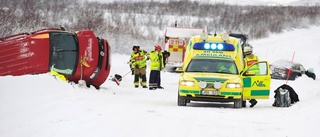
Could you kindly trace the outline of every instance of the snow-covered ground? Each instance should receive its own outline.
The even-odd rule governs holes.
[[[93,88],[82,89],[56,79],[49,74],[20,76],[16,77],[10,76],[0,77],[0,137],[196,137],[229,137],[233,136],[240,137],[288,137],[319,136],[320,120],[318,109],[320,105],[320,79],[313,80],[304,75],[295,81],[289,81],[288,84],[293,87],[299,96],[301,101],[288,108],[277,108],[271,106],[274,100],[272,92],[269,100],[258,100],[258,104],[253,108],[233,109],[231,103],[192,103],[185,107],[177,106],[177,86],[179,74],[175,73],[162,72],[162,85],[165,89],[152,91],[140,88],[136,89],[133,85],[133,76],[129,74],[124,77],[120,86],[109,80],[104,83],[99,91]],[[279,59],[291,60],[294,53],[294,61],[300,62],[307,68],[312,67],[319,78],[320,70],[319,38],[320,27],[311,27],[307,29],[294,30],[277,35],[272,35],[268,38],[249,42],[254,46],[254,52],[263,60],[267,60],[271,63]],[[126,55],[112,54],[112,70],[110,75],[119,74],[123,75],[130,71],[127,62],[130,56]],[[281,80],[272,80],[272,91],[287,81]]]

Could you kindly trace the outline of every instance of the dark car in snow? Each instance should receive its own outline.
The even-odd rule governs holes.
[[[316,76],[313,70],[313,68],[309,68],[307,71],[305,68],[302,64],[289,61],[290,60],[279,60],[275,62],[271,64],[270,63],[271,73],[271,78],[274,79],[290,80],[294,80],[298,77],[302,76],[304,74],[311,78],[315,80],[316,78]]]

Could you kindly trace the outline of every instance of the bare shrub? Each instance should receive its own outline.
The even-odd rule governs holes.
[[[143,43],[146,41],[153,44],[163,44],[163,34],[165,27],[174,25],[177,20],[179,26],[208,28],[209,33],[228,31],[243,33],[248,34],[251,39],[267,37],[271,33],[280,33],[286,29],[306,27],[309,25],[320,25],[320,6],[249,6],[227,5],[223,3],[208,4],[188,0],[184,1],[180,0],[171,0],[167,3],[154,1],[148,2],[144,1],[136,2],[119,2],[107,3],[91,2],[87,1],[83,2],[75,0],[53,0],[49,1],[39,0],[0,0],[0,18],[1,22],[0,29],[0,37],[23,31],[32,31],[44,27],[57,27],[61,25],[70,30],[76,30],[87,29],[94,30],[96,34],[114,39],[112,45],[126,45],[129,43],[119,37],[131,38],[129,40]]]

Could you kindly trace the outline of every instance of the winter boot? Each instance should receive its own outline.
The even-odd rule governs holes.
[[[165,89],[161,86],[156,87],[159,89]]]
[[[250,107],[252,108],[253,107],[257,104],[257,101],[255,99],[251,99],[249,102],[251,103]]]
[[[246,101],[242,101],[242,107],[246,107]]]
[[[156,90],[158,88],[154,87],[149,87],[149,90]]]

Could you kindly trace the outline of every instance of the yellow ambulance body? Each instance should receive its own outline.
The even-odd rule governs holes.
[[[207,35],[205,32],[201,35],[195,36],[191,38],[186,48],[183,66],[179,69],[182,73],[179,79],[178,96],[178,106],[185,106],[192,101],[217,102],[234,102],[234,108],[242,108],[242,100],[251,99],[268,99],[270,92],[270,85],[271,79],[269,65],[267,61],[260,61],[246,68],[243,60],[244,56],[240,42],[237,38],[231,37],[226,33],[222,34]],[[258,67],[260,71],[250,71],[250,67]]]

